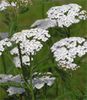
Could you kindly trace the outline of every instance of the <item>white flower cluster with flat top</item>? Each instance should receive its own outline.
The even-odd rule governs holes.
[[[58,26],[63,28],[64,26],[67,27],[71,26],[72,24],[80,22],[80,20],[86,20],[87,16],[87,12],[84,10],[82,10],[82,7],[77,4],[67,4],[69,5],[56,6],[49,9],[47,13],[48,14],[48,18],[50,18],[52,20],[56,21],[56,22]]]
[[[23,64],[28,65],[30,65],[30,59],[29,57],[31,53],[32,56],[36,54],[36,52],[40,51],[43,46],[43,43],[47,41],[50,37],[50,35],[49,35],[47,30],[42,29],[38,28],[34,28],[34,29],[27,30],[23,30],[22,32],[15,33],[11,39],[12,42],[18,44],[20,44],[20,47],[22,55]],[[17,67],[20,67],[20,62],[18,49],[16,46],[15,48],[11,50],[11,54],[14,55],[18,55],[14,58],[14,62]],[[32,61],[33,59],[34,58],[31,59]]]
[[[55,58],[55,62],[56,61],[58,66],[61,68],[75,70],[79,67],[77,64],[76,65],[74,59],[77,57],[81,57],[87,53],[87,40],[83,38],[79,37],[69,37],[71,38],[66,38],[59,41],[55,43],[54,44],[51,48],[53,54]]]

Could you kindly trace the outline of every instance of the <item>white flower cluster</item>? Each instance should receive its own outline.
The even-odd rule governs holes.
[[[6,38],[0,41],[0,56],[1,56],[3,51],[4,51],[6,47],[10,47],[12,44],[8,38]]]
[[[34,79],[33,82],[35,83],[33,83],[35,88],[40,89],[45,85],[45,83],[49,86],[51,86],[53,83],[55,79],[56,78],[43,77],[45,78],[40,78],[42,79],[38,78],[40,79]],[[20,94],[24,93],[25,91],[25,89],[23,88],[13,87],[9,87],[7,91],[8,93],[9,91],[9,95]]]
[[[17,87],[9,87],[7,91],[11,97],[11,95],[19,94],[23,94],[25,91],[25,89]]]
[[[0,74],[0,83],[4,83],[9,81],[12,77],[12,75],[10,75]]]
[[[8,8],[6,7],[14,7],[19,8],[19,6],[27,6],[28,4],[32,4],[31,0],[15,0],[15,2],[11,1],[13,2],[9,2],[9,0],[2,0],[0,3],[0,11],[2,11],[6,9]]]
[[[24,4],[25,5],[32,4],[32,1],[30,0],[19,0],[19,1],[21,5]]]
[[[52,86],[56,78],[51,75],[53,74],[49,72],[45,73],[41,74],[43,73],[37,73],[36,71],[36,74],[33,74],[32,85],[33,83],[33,89],[36,89],[34,88],[39,89],[40,89],[44,87],[45,84],[49,86]],[[1,74],[0,77],[0,84],[3,83],[9,82],[13,82],[18,83],[22,85],[24,82],[24,81],[20,75],[12,76],[14,75],[9,75]],[[8,93],[9,91],[9,95],[17,94],[21,94],[24,93],[25,89],[24,88],[10,87],[9,87],[7,91]],[[30,85],[30,80],[27,80],[29,83]]]
[[[68,69],[75,70],[79,67],[74,61],[76,57],[81,57],[87,53],[87,40],[83,38],[79,37],[69,37],[71,38],[66,38],[59,41],[55,43],[54,44],[51,48],[52,51],[54,55],[55,59],[55,61],[56,61],[58,66],[60,66],[60,68]]]
[[[27,30],[23,30],[20,32],[14,34],[11,40],[16,42],[17,43],[22,42],[20,43],[27,41],[25,40],[29,40],[30,38],[31,42],[33,40],[38,40],[39,41],[40,40],[44,42],[46,42],[50,36],[48,33],[48,31],[43,29],[38,28],[34,28],[34,29]]]
[[[35,27],[45,29],[47,29],[51,27],[55,27],[56,25],[56,21],[52,20],[48,18],[44,18],[46,19],[41,19],[34,22],[31,26],[31,27]]]
[[[7,0],[2,0],[0,3],[0,11],[2,11],[6,9],[7,7],[11,7],[11,6],[15,7],[16,5],[16,3],[14,2],[9,3]]]
[[[13,75],[0,74],[0,83],[13,82],[20,83],[24,82],[23,81],[20,75],[13,76]]]
[[[43,44],[42,43],[47,41],[50,36],[51,35],[49,35],[47,30],[45,30],[38,28],[34,28],[36,29],[24,30],[21,32],[19,32],[13,35],[13,38],[12,36],[11,41],[17,44],[19,43],[20,45],[20,47],[22,55],[23,64],[28,65],[30,65],[30,58],[29,57],[31,53],[32,56],[36,54],[36,52],[40,51],[43,46]],[[20,60],[18,56],[19,56],[18,48],[17,47],[11,50],[11,54],[14,55],[14,54],[17,55],[14,59],[14,61],[17,67],[20,67]],[[33,58],[32,59],[33,61]]]
[[[72,24],[80,22],[80,20],[86,20],[87,16],[87,12],[84,10],[80,10],[83,8],[77,4],[67,4],[69,5],[56,6],[49,9],[47,13],[48,14],[48,18],[50,18],[52,20],[56,21],[58,26],[63,28],[64,26],[67,27],[71,26]]]
[[[32,82],[33,82],[34,87],[37,89],[42,89],[40,88],[44,87],[45,84],[49,86],[52,86],[53,82],[54,84],[55,78],[56,77],[50,77],[50,75],[42,75],[44,76],[34,78]]]

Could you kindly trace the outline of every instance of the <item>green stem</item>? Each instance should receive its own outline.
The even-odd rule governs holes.
[[[22,95],[19,95],[19,100],[23,100]]]
[[[65,30],[68,38],[70,37],[70,29],[66,27],[65,26]]]
[[[22,61],[22,56],[20,46],[20,44],[18,44],[18,48],[20,61],[22,72],[24,80],[26,81],[24,70],[24,67]]]
[[[70,28],[67,28],[68,36],[69,38],[70,36]]]
[[[31,90],[32,100],[35,100],[33,88],[32,78],[33,70],[32,62],[31,61],[32,61],[31,58],[31,53],[30,55],[30,82]]]
[[[24,67],[22,61],[22,56],[20,46],[20,44],[18,44],[18,48],[20,61],[22,72],[23,78],[25,82],[26,87],[31,91],[31,89],[27,80],[25,76],[25,72]],[[27,94],[30,94],[28,92],[30,91],[28,91]]]
[[[5,58],[3,53],[2,56],[2,60],[3,64],[4,74],[8,73],[7,72],[6,69]]]
[[[44,89],[43,94],[44,92],[44,99],[47,100],[47,94],[46,90],[47,88],[45,84],[43,91]]]
[[[56,78],[56,95],[58,98],[58,78]]]

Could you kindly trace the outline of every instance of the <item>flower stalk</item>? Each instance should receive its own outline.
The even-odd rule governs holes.
[[[32,100],[35,100],[33,88],[32,78],[33,72],[32,60],[32,56],[30,52],[30,84],[31,90]]]

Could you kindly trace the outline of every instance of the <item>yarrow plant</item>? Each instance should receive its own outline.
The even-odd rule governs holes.
[[[22,94],[26,91],[22,88],[14,87],[10,86],[12,87],[9,87],[7,91],[9,93],[9,97],[10,96],[18,94]]]
[[[83,38],[79,37],[69,37],[71,38],[66,38],[59,41],[55,43],[54,44],[51,48],[52,51],[54,55],[55,59],[55,60],[57,63],[57,64],[60,68],[67,69],[75,70],[80,66],[74,63],[74,59],[77,57],[81,57],[87,53],[87,40]]]
[[[35,27],[39,28],[46,29],[53,27],[57,26],[56,25],[56,22],[55,21],[48,18],[44,18],[46,19],[41,19],[34,22],[31,26],[31,27]]]
[[[12,0],[14,1],[6,0],[2,0],[0,3],[0,11],[4,11],[5,10],[9,7],[21,8],[19,7],[21,6],[27,6],[27,5],[32,3],[31,0]]]
[[[31,63],[33,59],[33,56],[36,55],[37,52],[41,50],[44,44],[43,43],[47,41],[50,37],[50,35],[49,35],[47,30],[42,29],[38,28],[34,28],[34,29],[27,30],[23,30],[20,32],[15,33],[11,38],[10,37],[8,42],[8,39],[1,40],[0,42],[3,48],[2,53],[5,49],[5,45],[9,47],[13,45],[14,45],[12,51],[11,49],[10,53],[15,56],[14,57],[13,61],[16,67],[22,68],[22,78],[21,80],[21,76],[18,75],[13,77],[14,76],[8,75],[9,76],[5,75],[1,75],[0,82],[1,83],[10,82],[14,82],[22,84],[27,83],[29,86],[30,90],[32,93],[32,95],[34,95],[33,92],[33,88],[41,89],[46,83],[49,86],[51,86],[53,83],[55,79],[54,76],[52,79],[48,74],[47,76],[41,75],[41,72],[40,75],[42,77],[40,77],[36,75],[38,77],[34,77],[31,75],[33,75],[32,71],[32,67]],[[7,91],[8,93],[9,91],[9,95],[16,94],[16,93],[19,94],[23,93],[25,90],[26,92],[25,88],[10,87]],[[31,66],[29,67],[30,71],[30,77],[29,81],[27,78],[27,81],[24,73],[24,69],[23,67],[25,66]],[[34,96],[33,96],[32,100],[33,100]]]
[[[6,22],[9,27],[9,34],[12,33],[7,38],[0,40],[0,57],[2,58],[5,51],[8,51],[9,57],[11,56],[10,61],[14,64],[15,68],[17,71],[15,75],[9,74],[10,73],[0,74],[0,86],[6,87],[6,91],[7,91],[9,96],[25,96],[25,100],[26,100],[26,97],[31,100],[36,100],[36,98],[39,99],[38,93],[42,92],[41,98],[43,94],[44,96],[44,100],[48,94],[46,94],[48,88],[55,84],[53,88],[56,86],[56,96],[59,96],[60,88],[62,85],[64,81],[65,83],[67,79],[68,80],[67,74],[67,70],[71,70],[70,72],[80,67],[81,66],[77,64],[76,59],[82,57],[87,54],[87,42],[86,38],[80,37],[70,37],[62,39],[54,43],[57,40],[53,36],[55,35],[51,36],[49,28],[51,28],[57,26],[58,29],[59,27],[63,29],[67,28],[68,29],[72,24],[79,23],[81,19],[82,20],[86,20],[87,18],[87,12],[81,9],[83,8],[77,4],[69,4],[50,8],[47,13],[48,17],[44,19],[38,20],[32,25],[31,24],[32,29],[26,29],[19,32],[18,30],[17,23],[20,10],[21,7],[23,11],[25,9],[22,7],[27,7],[31,0],[16,0],[12,1],[8,0],[2,0],[0,4],[0,11],[6,14],[6,18],[10,20],[6,21]],[[37,54],[38,52],[42,53],[44,52],[46,58],[42,59],[42,54],[40,59],[38,59],[37,58]],[[11,10],[13,10],[13,12],[9,13],[10,12],[9,8],[16,8]],[[39,52],[41,49],[46,50],[46,54],[44,51]],[[44,45],[46,45],[46,49],[43,49]],[[49,45],[50,40],[52,44]],[[12,16],[8,15],[10,14],[14,16]],[[35,63],[36,59],[38,60]],[[57,66],[55,63],[56,60]],[[64,86],[64,91],[65,91],[65,87]],[[54,31],[52,31],[54,35]],[[36,56],[35,60],[34,56]],[[45,69],[43,69],[44,66]],[[52,47],[49,46],[51,45]],[[40,67],[42,68],[38,68],[39,67]]]
[[[23,64],[28,65],[30,65],[30,60],[29,56],[31,55],[32,56],[36,54],[36,52],[40,51],[43,46],[43,44],[42,43],[47,41],[50,37],[50,35],[49,35],[47,30],[42,29],[38,28],[34,28],[36,29],[24,30],[21,32],[19,32],[13,35],[13,37],[11,39],[12,42],[17,44],[20,45],[21,53],[21,55],[24,55],[22,56]],[[20,67],[20,60],[18,56],[19,54],[18,49],[16,46],[15,48],[11,50],[11,54],[14,55],[14,54],[18,55],[14,58],[14,62],[15,62],[17,67]],[[33,59],[34,58],[30,59],[33,60]]]
[[[3,52],[6,48],[11,46],[12,44],[10,40],[11,39],[6,38],[0,41],[0,56],[1,56]]]
[[[52,76],[52,73],[49,72],[45,73],[39,73],[35,72],[33,75],[32,84],[33,82],[33,89],[36,89],[34,88],[39,89],[40,89],[44,87],[44,85],[52,86],[55,80],[55,77]],[[23,85],[25,83],[23,77],[20,76],[22,75],[17,75],[15,76],[11,75],[1,74],[0,77],[0,84],[3,83],[3,84],[7,82],[10,83],[8,82],[12,82]],[[8,88],[7,91],[9,94],[10,95],[19,94],[21,94],[27,91],[22,87],[21,88],[17,87],[12,87],[12,86]],[[28,81],[28,84],[30,84],[30,80],[26,80]]]
[[[80,5],[76,4],[67,4],[69,5],[56,6],[49,9],[47,13],[48,14],[48,18],[50,18],[52,20],[56,21],[57,25],[62,28],[65,26],[66,27],[68,27],[72,25],[73,24],[80,22],[80,20],[86,20],[87,18],[87,13],[84,9],[83,11],[82,8]]]
[[[9,3],[7,0],[2,0],[0,3],[0,11],[2,11],[6,9],[8,8],[6,7],[16,7],[16,3],[14,2]]]
[[[25,12],[29,11],[29,7],[31,6],[32,2],[31,0],[1,0],[0,3],[0,14],[4,15],[3,16],[3,18],[2,22],[8,27],[9,31],[9,33],[8,31],[10,38],[12,35],[13,34],[16,32],[18,32],[18,28],[19,30],[18,26],[19,28],[18,23],[19,25],[18,20],[18,16],[25,13]]]

